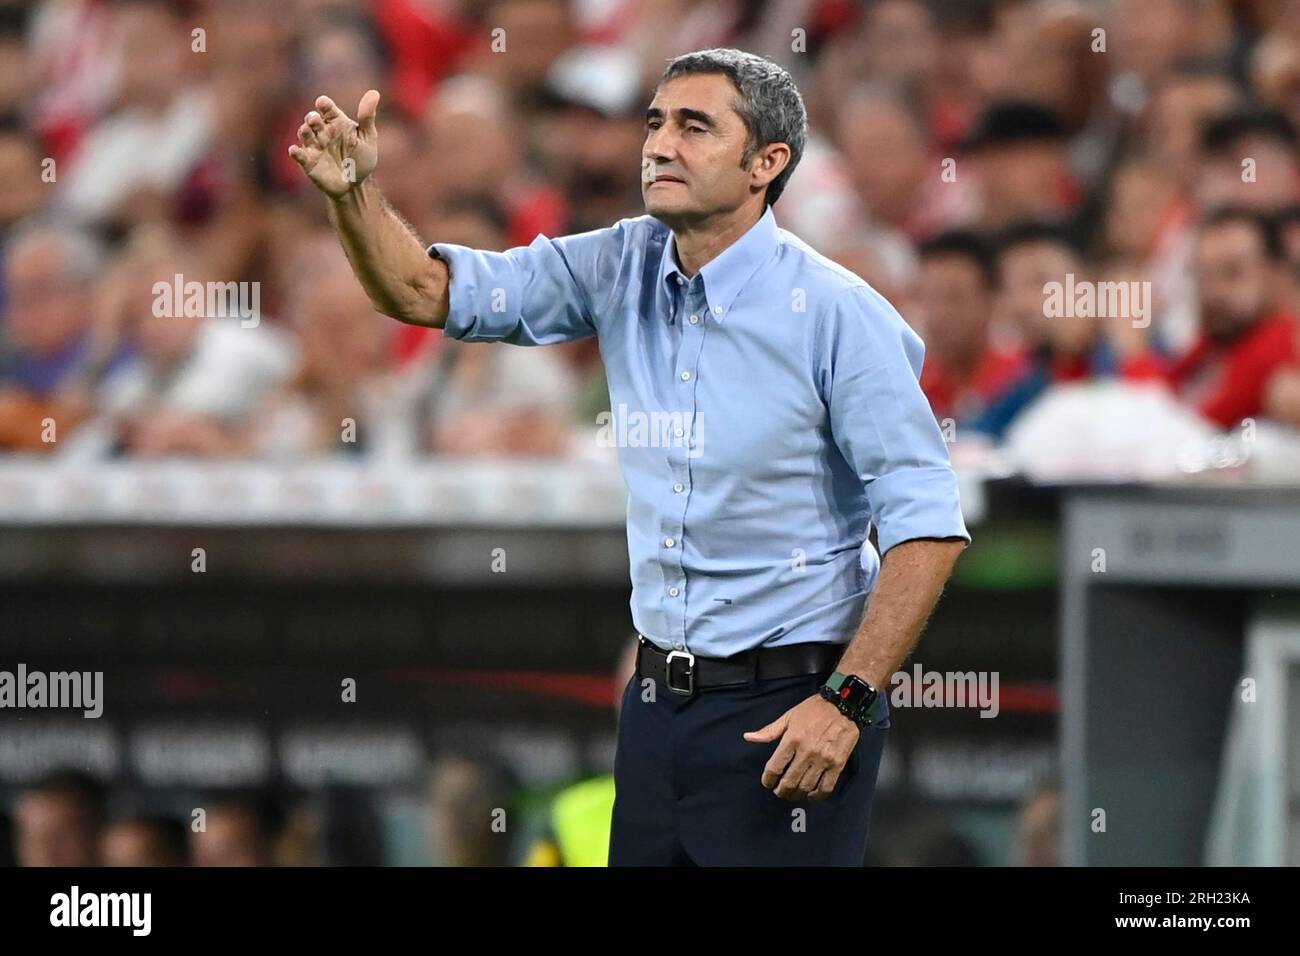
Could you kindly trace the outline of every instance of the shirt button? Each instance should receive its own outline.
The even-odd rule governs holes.
[[[691,373],[688,371],[683,371],[680,376],[682,381],[689,381],[691,378]]]
[[[718,306],[714,308],[714,314],[721,315],[723,312],[723,307]]]
[[[675,545],[675,539],[671,537],[665,538],[665,546],[671,548]]]
[[[676,278],[677,284],[680,286],[686,284],[682,276],[678,275]]]
[[[684,430],[680,427],[676,427],[674,430],[674,435],[679,438],[684,436]]]
[[[680,483],[676,483],[672,486],[675,492],[680,493],[684,490],[684,485]]]
[[[678,588],[674,586],[670,588],[668,592],[670,596],[674,597],[678,596],[680,592]]]
[[[689,317],[690,324],[694,325],[698,324],[699,320],[698,315],[694,314]]]
[[[684,650],[684,644],[683,644],[679,642],[674,645],[675,649],[678,650]]]

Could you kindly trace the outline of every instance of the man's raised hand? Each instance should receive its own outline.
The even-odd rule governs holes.
[[[369,90],[363,96],[358,107],[356,122],[344,114],[328,96],[320,96],[298,130],[298,142],[289,147],[289,153],[318,188],[330,197],[339,198],[361,183],[375,168],[378,156],[376,118],[380,95],[376,90]]]

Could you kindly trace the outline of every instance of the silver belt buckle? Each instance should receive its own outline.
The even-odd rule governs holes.
[[[670,691],[679,694],[688,696],[694,693],[694,669],[695,659],[693,654],[688,651],[673,650],[666,655],[666,671],[665,680]],[[684,687],[676,685],[673,678],[673,664],[674,658],[682,658],[686,662],[684,671],[686,682]]]

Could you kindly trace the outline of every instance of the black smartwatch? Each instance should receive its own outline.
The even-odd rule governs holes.
[[[878,696],[878,692],[862,678],[852,674],[845,674],[837,671],[832,673],[820,689],[821,695],[836,705],[843,714],[856,722],[862,730],[871,725],[870,711]]]

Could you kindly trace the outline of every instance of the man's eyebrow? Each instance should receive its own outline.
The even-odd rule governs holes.
[[[716,128],[717,124],[711,115],[703,111],[691,108],[681,107],[675,111],[680,120],[693,120],[711,128]],[[646,121],[664,118],[664,111],[657,107],[650,107],[646,112]]]

